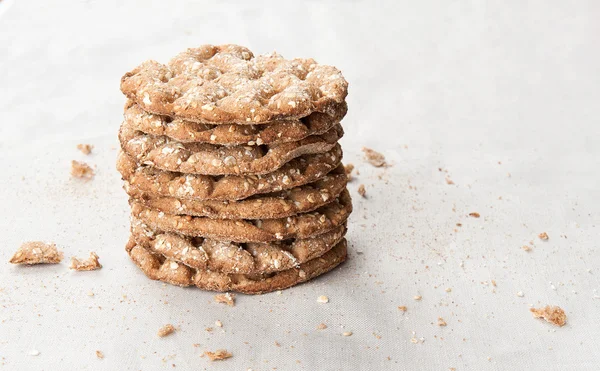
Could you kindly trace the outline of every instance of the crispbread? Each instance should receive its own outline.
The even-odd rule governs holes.
[[[204,143],[210,143],[220,145],[265,145],[298,141],[311,135],[323,134],[338,124],[347,112],[347,106],[344,102],[333,107],[333,114],[314,112],[307,116],[296,120],[280,120],[261,125],[219,125],[200,123],[148,113],[137,104],[129,100],[125,107],[124,119],[133,129],[155,136],[166,136],[183,143],[189,142]]]
[[[267,175],[226,176],[220,177],[184,174],[173,172],[161,171],[148,166],[138,166],[135,161],[121,151],[117,160],[117,168],[124,180],[141,191],[153,194],[195,200],[237,200],[249,197],[253,195],[285,190],[311,183],[323,177],[340,164],[342,156],[341,146],[337,145],[331,151],[321,154],[301,156],[289,162],[276,171]]]
[[[124,188],[131,198],[149,208],[158,210],[168,214],[200,216],[221,219],[266,219],[281,218],[312,211],[324,205],[340,194],[345,188],[347,181],[347,176],[342,165],[338,167],[324,177],[313,183],[288,190],[259,195],[237,201],[197,200],[192,200],[161,196],[141,191],[125,182]]]
[[[322,256],[304,263],[297,267],[275,273],[259,275],[226,274],[204,270],[194,269],[158,254],[154,254],[147,249],[137,244],[131,237],[125,248],[133,262],[150,278],[154,280],[160,280],[174,285],[183,286],[195,285],[200,288],[207,290],[220,291],[234,291],[249,294],[259,294],[284,289],[309,280],[333,269],[346,259],[347,253],[346,240],[342,239],[338,244]]]
[[[147,61],[124,75],[121,80],[121,91],[148,112],[200,122],[216,123],[260,124],[282,119],[295,119],[307,116],[313,112],[329,112],[334,105],[343,102],[347,94],[348,85],[339,70],[331,66],[320,65],[311,59],[300,59],[286,60],[276,53],[256,57],[246,48],[235,45],[204,45],[198,48],[192,48],[179,54],[166,65],[153,61]]]
[[[345,225],[340,226],[328,232],[312,238],[302,239],[295,239],[265,243],[237,243],[208,239],[187,237],[174,233],[153,230],[136,218],[131,219],[131,234],[137,244],[155,253],[163,255],[167,258],[195,269],[207,269],[212,271],[224,273],[253,274],[262,274],[285,270],[291,268],[320,256],[327,252],[342,239],[346,231]]]
[[[147,208],[134,200],[130,200],[132,211],[132,216],[139,219],[153,229],[178,233],[188,236],[199,237],[238,242],[266,242],[294,238],[308,238],[324,233],[344,224],[352,210],[351,198],[347,190],[344,190],[338,198],[314,211],[285,218],[273,219],[241,220],[213,219],[205,217],[182,216],[167,214],[163,212]]]
[[[339,124],[323,134],[310,136],[299,141],[269,145],[253,146],[222,146],[205,143],[182,143],[165,136],[152,136],[135,130],[125,121],[121,127],[119,135],[122,150],[138,162],[163,170],[191,174],[214,175],[224,175],[247,174],[262,175],[275,171],[289,161],[299,156],[326,152],[332,149],[343,135],[343,128]]]

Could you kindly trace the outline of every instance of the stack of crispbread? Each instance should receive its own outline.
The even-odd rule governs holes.
[[[346,189],[347,177],[341,163],[342,151],[338,142],[343,134],[340,122],[346,113],[347,82],[337,68],[317,64],[312,58],[287,60],[276,54],[256,56],[248,49],[234,45],[205,45],[179,54],[166,65],[153,61],[145,62],[122,77],[121,89],[128,99],[119,136],[121,147],[117,167],[123,178],[131,207],[131,235],[126,248],[132,260],[148,277],[181,286],[195,285],[207,290],[261,293],[283,289],[308,280],[333,269],[346,259],[346,222],[352,210],[351,199]]]

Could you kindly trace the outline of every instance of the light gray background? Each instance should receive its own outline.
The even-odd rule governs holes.
[[[600,366],[600,260],[598,253],[600,101],[600,3],[592,1],[433,1],[275,2],[63,1],[0,1],[0,157],[2,161],[0,279],[0,370],[159,370],[163,369],[192,370],[389,370],[598,370]],[[240,296],[234,308],[213,303],[213,294],[149,281],[131,264],[123,249],[128,233],[128,205],[114,166],[123,102],[118,85],[121,75],[149,57],[164,62],[181,50],[205,43],[239,43],[260,54],[276,50],[287,57],[309,57],[340,68],[351,85],[343,143],[346,161],[354,163],[361,173],[349,186],[355,198],[355,211],[349,224],[350,260],[330,275],[279,294]],[[97,251],[105,268],[96,272],[70,272],[66,265],[20,268],[6,263],[21,242],[38,239],[55,241],[68,257]],[[547,304],[561,305],[570,317],[566,326],[559,329],[530,316],[529,307]],[[95,179],[88,183],[69,179],[70,160],[84,160],[98,167]],[[362,145],[383,152],[393,167],[378,170],[361,161]],[[201,352],[226,347],[235,357],[211,365]],[[174,336],[158,339],[156,329],[168,322],[181,328]],[[94,154],[87,158],[74,148],[79,143],[93,143]],[[211,334],[204,330],[219,318],[225,326]],[[366,184],[368,199],[360,199],[355,191],[360,183]],[[317,304],[318,295],[329,295],[330,304]],[[547,243],[535,238],[542,230],[550,234]],[[435,325],[439,315],[448,322],[447,328]],[[106,359],[96,360],[95,349],[104,352]],[[314,329],[321,321],[330,327],[322,331]],[[520,249],[533,240],[531,253]],[[353,331],[353,337],[341,337],[342,331]],[[479,220],[465,216],[479,211]],[[406,315],[396,308],[406,304]],[[412,336],[425,342],[411,343]]]

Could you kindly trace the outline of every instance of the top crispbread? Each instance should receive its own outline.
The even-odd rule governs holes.
[[[192,121],[218,124],[222,123],[259,124],[282,119],[295,119],[307,116],[313,112],[329,112],[335,105],[343,102],[347,94],[348,83],[335,67],[317,64],[313,59],[299,59],[287,60],[276,53],[256,56],[248,49],[237,45],[204,45],[198,48],[192,48],[179,54],[166,65],[153,61],[147,61],[123,76],[121,80],[121,90],[129,98],[136,102],[145,110],[152,113],[182,118]]]

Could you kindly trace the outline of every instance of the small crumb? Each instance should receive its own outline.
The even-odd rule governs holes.
[[[445,180],[447,184],[451,185],[455,184],[454,181],[447,177],[446,176]]]
[[[281,344],[279,342],[275,341],[274,344],[275,346],[280,347],[281,347]]]
[[[351,174],[354,169],[355,168],[353,164],[349,163],[345,165],[344,166],[345,172],[349,181],[352,180],[352,174]]]
[[[40,352],[38,350],[34,349],[31,350],[27,353],[31,356],[36,356],[40,355]]]
[[[519,297],[524,297],[524,293],[521,291],[520,291],[515,294]]]
[[[342,336],[349,337],[347,336],[352,336],[353,334],[353,332],[349,331],[345,331],[347,332],[344,332],[343,331]]]
[[[319,330],[323,330],[327,328],[327,325],[323,323],[322,323],[318,325],[317,328]]]
[[[79,271],[86,271],[97,270],[102,268],[102,266],[99,262],[99,256],[94,252],[90,252],[89,258],[85,260],[81,260],[75,257],[71,257],[71,263],[69,268]]]
[[[104,355],[102,351],[98,350],[96,350],[96,353],[95,351],[97,358],[102,359],[104,358]]]
[[[11,258],[9,262],[13,264],[24,264],[28,265],[39,264],[56,264],[60,263],[63,257],[63,253],[57,250],[55,243],[47,243],[39,241],[31,241],[23,243]]]
[[[372,165],[376,167],[381,167],[386,166],[385,158],[382,154],[375,151],[369,148],[363,146],[362,151],[364,152],[366,160]]]
[[[231,306],[235,306],[235,294],[225,293],[226,294],[221,294],[215,295],[214,300],[218,303],[227,304],[225,305]]]
[[[444,290],[448,293],[451,292],[452,292],[452,288],[449,287]]]
[[[535,318],[543,318],[548,322],[560,327],[564,326],[566,323],[567,317],[563,309],[557,306],[551,306],[547,305],[546,307],[538,309],[534,308],[529,308]]]
[[[215,322],[215,326],[219,327],[223,327],[223,325],[221,321],[220,320],[216,320]]]
[[[209,351],[205,351],[203,355],[206,355],[210,360],[211,361],[218,361],[227,359],[232,357],[231,353],[224,349],[220,349],[213,352]]]
[[[538,235],[538,237],[539,239],[544,240],[548,240],[549,238],[548,234],[545,232],[543,232]]]
[[[360,184],[362,185],[359,185],[358,190],[359,195],[363,197],[366,197],[366,190],[364,184]]]
[[[480,214],[476,212],[472,212],[467,215],[471,216],[469,217],[480,218]]]
[[[213,327],[208,327],[204,329],[206,330],[204,331],[211,333],[215,330],[214,329]]]
[[[90,290],[87,294],[88,296],[93,297],[95,294],[91,291]]]
[[[94,170],[88,165],[86,163],[73,160],[71,163],[71,175],[74,177],[79,178],[92,179],[94,176]]]
[[[164,337],[173,334],[175,331],[175,327],[171,324],[167,324],[165,325],[159,329],[158,333],[157,333],[159,337]]]
[[[407,306],[398,306],[398,310],[403,311],[401,312],[406,312],[407,310]]]
[[[413,297],[414,300],[419,301],[423,298],[422,297],[421,295],[417,295]]]
[[[320,303],[324,304],[329,302],[329,300],[327,296],[322,295],[317,298],[317,302]]]
[[[522,248],[524,251],[529,252],[532,250],[530,246],[526,245],[523,245]]]
[[[441,317],[438,317],[437,325],[441,327],[447,326],[447,324],[445,320]]]
[[[495,280],[491,280],[492,285],[495,287],[497,287],[497,284]]]
[[[93,146],[89,144],[78,144],[77,147],[77,149],[81,151],[83,154],[88,155],[92,152]]]

